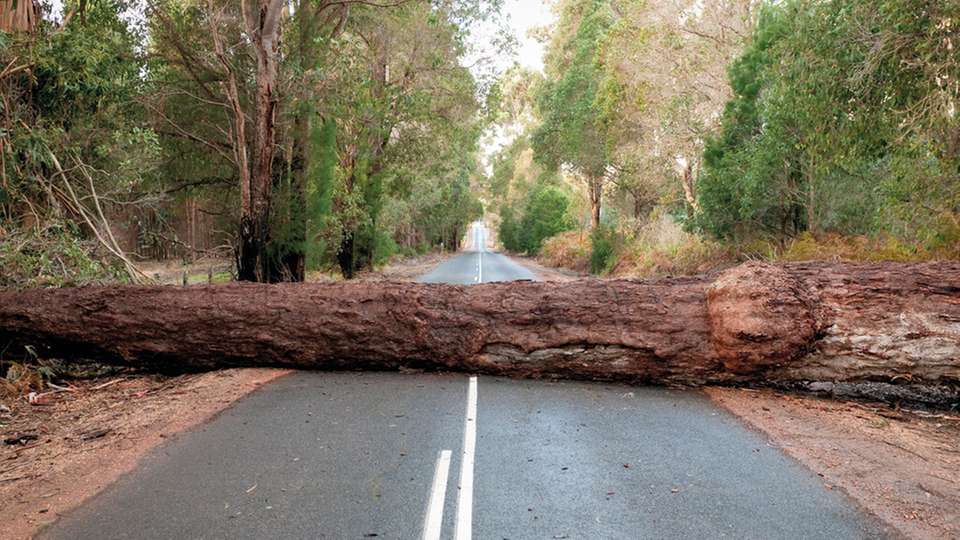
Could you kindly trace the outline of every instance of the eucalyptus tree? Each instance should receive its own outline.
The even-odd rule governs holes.
[[[469,3],[452,4],[415,2],[384,12],[357,8],[339,38],[339,54],[330,74],[337,82],[324,97],[323,107],[338,118],[339,179],[334,190],[334,226],[327,234],[339,237],[331,243],[339,246],[336,259],[343,274],[350,278],[358,268],[370,267],[377,258],[378,239],[387,234],[379,217],[386,197],[424,196],[414,191],[428,184],[414,181],[415,176],[445,174],[447,183],[462,176],[460,152],[475,156],[481,127],[478,83],[463,63],[467,31],[463,17],[484,15],[484,11],[464,12]]]
[[[732,94],[726,74],[728,66],[745,47],[753,24],[754,9],[752,0],[663,0],[657,1],[613,0],[611,4],[615,20],[602,45],[603,78],[600,95],[604,115],[616,136],[610,140],[612,159],[616,166],[615,184],[632,196],[634,216],[640,220],[654,205],[679,199],[691,215],[698,207],[695,181],[700,171],[705,141],[716,128],[725,104]]]
[[[608,177],[611,160],[608,142],[610,136],[609,125],[604,119],[603,105],[599,99],[603,72],[600,45],[612,26],[614,13],[608,0],[563,0],[557,6],[559,18],[550,41],[545,62],[546,80],[537,95],[537,107],[540,123],[531,136],[531,143],[538,161],[552,169],[567,168],[585,179],[591,205],[591,220],[594,227],[599,226],[604,185]]]

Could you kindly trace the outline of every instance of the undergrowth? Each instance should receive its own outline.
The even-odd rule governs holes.
[[[121,267],[108,261],[99,255],[93,243],[80,239],[78,234],[61,226],[48,226],[41,230],[9,230],[0,237],[0,287],[26,288],[31,287],[58,287],[125,282],[128,278]]]
[[[807,233],[786,241],[760,238],[735,243],[713,240],[700,235],[688,233],[663,222],[654,222],[636,231],[616,231],[606,228],[598,234],[563,233],[546,240],[540,260],[543,264],[601,275],[640,278],[700,274],[722,269],[750,260],[762,260],[774,262],[826,261],[831,262],[919,262],[960,258],[960,235],[943,237],[935,244],[920,244],[906,243],[890,235],[879,235],[874,237],[832,234],[814,235]]]

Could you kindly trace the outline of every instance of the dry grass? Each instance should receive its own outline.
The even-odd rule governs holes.
[[[816,236],[806,233],[790,242],[777,258],[784,261],[802,261],[813,260],[863,262],[894,261],[901,262],[916,262],[945,259],[954,259],[960,256],[960,242],[954,245],[945,244],[933,250],[919,245],[906,244],[891,236],[881,236],[874,238],[863,236],[847,236],[832,234]]]
[[[698,274],[720,270],[748,260],[765,260],[775,262],[820,261],[843,262],[919,262],[935,260],[954,260],[960,257],[960,234],[944,238],[933,247],[904,242],[888,235],[873,237],[832,234],[814,235],[806,233],[784,243],[765,238],[739,243],[722,242],[684,231],[667,216],[649,222],[637,231],[620,231],[624,239],[618,250],[615,262],[608,273],[612,276],[642,278]],[[591,241],[588,233],[566,232],[549,239],[545,243],[539,262],[547,266],[587,272],[590,266]]]
[[[591,242],[589,234],[577,231],[568,231],[547,239],[544,243],[538,261],[546,266],[558,268],[566,268],[578,272],[589,272],[590,264]]]

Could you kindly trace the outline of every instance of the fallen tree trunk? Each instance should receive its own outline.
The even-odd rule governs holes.
[[[549,376],[673,384],[736,383],[786,384],[807,381],[908,383],[954,387],[960,380],[960,262],[919,264],[745,264],[718,275],[639,281],[516,282],[463,286],[407,283],[243,284],[187,287],[123,287],[0,291],[0,342],[13,351],[30,344],[41,357],[90,359],[167,371],[202,370],[234,366],[281,366],[324,369],[446,369],[525,376]]]

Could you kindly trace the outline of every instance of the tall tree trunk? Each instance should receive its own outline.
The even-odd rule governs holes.
[[[174,287],[121,287],[0,291],[0,346],[9,357],[30,346],[43,358],[89,359],[175,371],[254,365],[341,369],[434,368],[501,374],[688,384],[796,384],[816,381],[870,385],[893,382],[944,387],[956,397],[960,374],[960,263],[919,264],[746,264],[719,275],[639,281],[522,282],[462,286],[388,282]]]
[[[318,57],[315,43],[318,12],[307,0],[301,0],[297,7],[296,15],[298,26],[298,42],[297,51],[300,70],[304,75],[306,82],[301,89],[300,103],[294,117],[293,142],[291,171],[293,178],[293,186],[290,203],[292,220],[291,245],[281,257],[281,263],[292,281],[302,282],[305,278],[306,256],[307,212],[306,203],[309,163],[313,156],[307,155],[315,107],[313,87],[309,75],[315,69]]]
[[[692,218],[695,212],[699,212],[699,204],[697,198],[695,186],[694,167],[693,161],[689,161],[684,168],[681,181],[685,200],[687,203],[687,212],[688,218]]]
[[[244,13],[247,29],[252,39],[256,62],[256,81],[252,172],[250,176],[250,208],[242,208],[240,224],[240,246],[238,276],[241,281],[268,281],[267,246],[270,238],[269,225],[273,183],[272,173],[275,139],[277,97],[276,93],[279,71],[280,24],[285,3],[281,0],[259,0],[256,5],[256,12],[252,14]]]
[[[588,177],[588,187],[591,210],[591,225],[595,229],[600,226],[603,183],[603,175],[599,176],[592,176]]]
[[[353,279],[356,270],[355,263],[355,233],[352,231],[344,231],[340,246],[337,255],[337,260],[342,274],[345,279]]]
[[[8,33],[21,32],[33,32],[39,19],[40,10],[39,5],[35,0],[0,0],[0,31]]]
[[[209,19],[211,34],[213,39],[215,54],[225,73],[225,79],[221,84],[230,107],[232,146],[238,173],[240,192],[240,218],[236,259],[239,279],[247,281],[256,281],[257,274],[256,239],[250,217],[253,213],[253,195],[251,173],[246,126],[246,115],[241,101],[236,73],[228,58],[225,45],[219,30],[219,25],[223,12],[215,7],[213,0],[208,0],[208,9],[211,15]]]
[[[816,215],[816,201],[815,178],[811,169],[807,174],[807,202],[806,206],[807,216],[807,229],[811,234],[816,235],[819,231]]]

